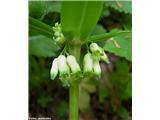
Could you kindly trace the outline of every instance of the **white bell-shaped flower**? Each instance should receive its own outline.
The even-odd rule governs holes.
[[[80,67],[78,63],[79,62],[77,62],[75,57],[71,55],[67,56],[67,63],[70,68],[72,72],[73,73],[77,73],[81,71]]]
[[[83,69],[84,73],[92,73],[93,71],[93,59],[91,53],[87,53],[84,57],[83,64]]]
[[[60,76],[64,76],[69,75],[70,71],[68,64],[67,66],[66,57],[64,55],[60,55],[58,58],[58,62],[56,63],[58,63],[58,67],[60,74]]]
[[[52,63],[52,66],[50,72],[51,79],[54,80],[58,73],[58,69],[57,60],[59,59],[55,58]]]

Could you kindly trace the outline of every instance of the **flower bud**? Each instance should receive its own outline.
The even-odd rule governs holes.
[[[101,75],[101,68],[99,62],[100,61],[94,61],[93,64],[94,74],[98,76],[99,78]]]
[[[76,73],[81,71],[79,64],[77,62],[75,57],[71,55],[67,56],[67,63],[70,68],[72,72],[72,73]]]
[[[108,56],[104,53],[100,58],[100,59],[108,64],[110,63]]]
[[[60,55],[58,58],[58,63],[57,61],[58,65],[58,69],[60,73],[60,76],[65,76],[69,74],[70,72],[69,68],[66,61],[66,57],[64,55]]]
[[[55,39],[56,43],[56,44],[61,45],[65,42],[65,41],[64,37],[58,37]]]
[[[61,33],[59,31],[55,31],[54,35],[57,37],[59,37]]]
[[[62,45],[63,45],[65,41],[64,36],[61,30],[61,25],[57,23],[55,23],[55,27],[53,27],[54,35],[53,39],[55,40],[57,44],[61,46]]]
[[[83,69],[84,73],[92,73],[93,71],[93,59],[91,54],[89,53],[88,53],[84,56],[83,65]]]
[[[52,66],[50,72],[51,79],[54,80],[58,73],[58,69],[57,60],[59,59],[55,58],[52,63]]]
[[[92,53],[94,53],[103,54],[103,50],[100,48],[102,47],[100,47],[95,43],[91,43],[90,45],[90,49]]]

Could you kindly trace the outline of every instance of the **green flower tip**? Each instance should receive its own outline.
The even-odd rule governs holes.
[[[95,43],[91,43],[90,45],[90,49],[92,53],[99,54],[103,54],[103,50]]]
[[[100,58],[100,59],[108,64],[110,63],[108,56],[104,53]]]

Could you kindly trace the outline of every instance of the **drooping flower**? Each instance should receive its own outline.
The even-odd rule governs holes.
[[[70,71],[68,64],[67,66],[66,57],[64,55],[60,55],[58,58],[58,63],[57,61],[58,65],[58,69],[60,73],[60,76],[64,76],[69,75]]]
[[[87,53],[84,57],[83,64],[83,69],[84,73],[92,73],[93,71],[93,61],[92,54],[91,53]]]
[[[57,60],[59,59],[55,58],[52,63],[52,66],[50,72],[50,76],[52,80],[54,80],[58,73],[58,69]]]
[[[67,56],[67,63],[70,68],[72,72],[73,73],[77,73],[81,71],[80,67],[78,63],[79,62],[77,62],[75,57],[71,55]]]

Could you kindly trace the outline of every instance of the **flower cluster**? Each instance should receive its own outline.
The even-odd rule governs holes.
[[[53,38],[56,42],[58,45],[63,45],[65,41],[64,36],[61,29],[61,24],[55,23],[55,26],[53,28],[54,34]]]
[[[95,43],[91,43],[89,48],[90,48],[91,53],[89,52],[84,56],[83,67],[84,74],[92,74],[92,73],[99,77],[101,76],[101,70],[99,62],[101,60],[107,63],[108,64],[110,63],[108,57],[105,53],[103,49]]]
[[[59,57],[54,59],[52,63],[51,71],[50,72],[51,78],[53,81],[58,74],[59,73],[60,78],[64,86],[69,86],[70,84],[68,80],[70,77],[71,79],[71,75],[73,75],[73,76],[78,74],[81,73],[81,70],[79,65],[74,56],[70,55],[66,57],[64,55],[60,55]]]
[[[51,78],[53,81],[58,74],[59,72],[59,77],[63,84],[63,86],[70,86],[72,78],[73,79],[78,79],[82,74],[85,75],[94,75],[100,77],[101,75],[101,68],[99,62],[101,60],[107,62],[105,63],[109,63],[109,60],[103,49],[100,47],[95,43],[91,43],[89,47],[91,51],[86,54],[85,55],[83,61],[83,73],[81,70],[80,66],[77,61],[75,57],[71,55],[68,55],[67,57],[63,55],[59,55],[57,59],[56,57],[53,61],[50,73]]]

